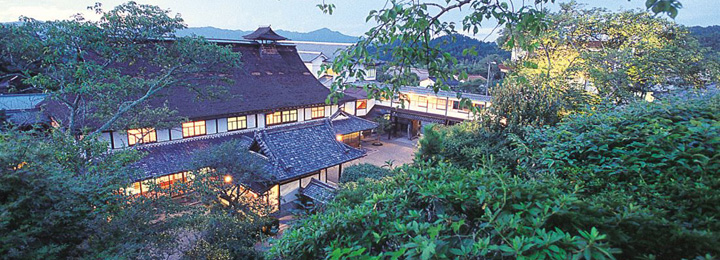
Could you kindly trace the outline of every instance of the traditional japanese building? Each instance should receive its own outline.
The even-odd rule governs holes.
[[[364,156],[364,151],[356,148],[358,144],[353,142],[349,145],[342,142],[342,136],[359,136],[361,132],[371,129],[378,124],[356,117],[342,116],[339,107],[356,98],[348,97],[339,100],[339,104],[326,104],[325,100],[331,92],[317,80],[304,64],[294,45],[277,42],[286,39],[267,27],[262,27],[251,34],[244,36],[245,40],[216,40],[216,44],[230,46],[232,50],[241,54],[241,66],[235,69],[230,76],[232,84],[225,89],[226,94],[222,98],[198,99],[196,93],[187,88],[175,88],[160,95],[149,103],[166,106],[188,121],[174,127],[163,129],[148,128],[130,129],[115,129],[102,133],[102,139],[107,141],[109,150],[124,149],[139,149],[147,155],[133,166],[140,170],[137,176],[132,176],[133,184],[126,190],[134,194],[142,194],[148,191],[150,182],[172,191],[173,183],[191,181],[189,162],[197,152],[213,149],[226,142],[233,140],[266,163],[263,169],[272,177],[268,180],[242,184],[280,209],[295,199],[300,189],[306,186],[314,179],[332,186],[337,183],[344,164]],[[58,115],[62,115],[62,111],[50,111]]]

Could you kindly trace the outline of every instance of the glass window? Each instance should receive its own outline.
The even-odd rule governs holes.
[[[325,107],[323,106],[319,107],[315,107],[311,108],[312,112],[311,114],[312,118],[313,119],[325,117]]]
[[[142,128],[138,129],[131,129],[127,131],[128,137],[128,144],[131,145],[156,142],[157,138],[156,132],[154,128]]]
[[[421,107],[427,107],[428,103],[427,105],[427,97],[423,96],[418,96],[418,106]]]
[[[436,99],[436,109],[443,110],[445,110],[447,105],[447,100],[445,99]]]
[[[183,137],[190,137],[194,136],[205,135],[206,133],[206,122],[203,120],[199,121],[195,121],[182,123],[182,127]]]
[[[238,117],[232,117],[228,118],[228,131],[243,129],[247,129],[247,117],[245,116],[242,116]]]
[[[367,107],[367,100],[357,100],[357,107],[355,108],[360,109],[366,109]]]
[[[461,108],[460,103],[460,101],[453,101],[453,109],[457,110],[461,110],[461,112],[465,112],[470,111],[466,108]]]
[[[273,125],[287,123],[292,122],[296,122],[297,120],[297,110],[289,110],[287,111],[282,111],[271,113],[266,114],[266,125]]]
[[[474,107],[480,109],[482,109],[486,106],[483,104],[478,104],[477,103],[473,104]]]

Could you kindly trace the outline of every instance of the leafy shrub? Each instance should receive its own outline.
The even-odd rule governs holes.
[[[707,92],[699,95],[690,95],[652,103],[643,102],[619,108],[604,108],[592,114],[571,116],[556,126],[535,131],[529,138],[538,159],[541,171],[550,173],[584,187],[579,196],[582,201],[580,209],[566,216],[568,226],[595,226],[608,235],[613,246],[623,248],[623,258],[631,258],[649,254],[655,255],[663,259],[677,259],[702,255],[706,253],[720,254],[720,222],[716,221],[720,213],[720,125],[720,95]]]
[[[601,259],[610,258],[614,251],[603,242],[605,236],[592,229],[569,232],[554,228],[549,224],[554,215],[572,210],[577,202],[573,188],[566,188],[562,180],[551,178],[542,181],[526,180],[505,172],[488,169],[470,171],[452,166],[441,162],[430,168],[426,163],[419,166],[397,168],[393,176],[379,180],[348,184],[343,188],[322,214],[314,214],[296,224],[293,229],[286,231],[280,239],[274,242],[269,254],[271,259],[309,259],[361,257],[398,258],[484,258],[498,259],[523,256],[562,259],[585,256]]]
[[[341,176],[339,180],[341,183],[354,182],[363,179],[367,178],[374,179],[379,179],[383,177],[387,176],[391,173],[388,169],[380,167],[371,164],[365,163],[354,165],[348,167],[344,169]]]
[[[255,243],[261,239],[262,235],[261,231],[264,225],[270,222],[271,218],[237,214],[230,214],[229,211],[219,210],[213,210],[209,214],[199,217],[197,221],[202,221],[201,229],[202,231],[201,238],[196,241],[192,249],[185,253],[184,258],[187,259],[262,259],[262,254],[254,249]]]
[[[431,158],[435,160],[443,160],[464,168],[471,169],[482,167],[482,162],[491,159],[496,166],[501,167],[506,167],[514,173],[515,168],[520,155],[515,150],[514,134],[491,130],[483,126],[477,122],[465,122],[451,126],[436,126],[431,129],[426,129],[426,135],[419,141],[421,145],[416,157],[417,162],[425,161]],[[427,149],[426,145],[433,149]]]

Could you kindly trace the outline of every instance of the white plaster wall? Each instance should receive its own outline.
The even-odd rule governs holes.
[[[258,127],[258,122],[256,122],[256,114],[251,114],[246,116],[247,120],[247,127],[250,128],[254,128]],[[258,117],[259,119],[259,116]]]
[[[299,191],[299,180],[295,181],[280,185],[280,197],[281,205],[283,205],[293,201],[297,199],[297,195]]]
[[[307,119],[308,121],[311,117],[306,117],[305,113],[304,114],[304,109],[296,109],[298,121],[299,122],[305,121]]]
[[[265,120],[265,114],[257,114],[257,122],[258,120],[256,127],[260,128],[264,128],[266,127]]]
[[[205,120],[206,128],[206,134],[213,134],[217,133],[217,127],[215,118],[210,120]]]
[[[157,129],[156,132],[157,141],[160,142],[169,141],[170,139],[170,130],[168,129]]]
[[[221,133],[223,132],[227,132],[228,130],[228,119],[226,118],[219,118],[221,119],[217,119],[218,123],[218,127],[217,132]]]
[[[127,147],[128,142],[127,133],[127,132],[123,130],[121,131],[114,131],[112,132],[114,141],[114,148],[120,148]]]
[[[182,128],[181,127],[171,128],[171,134],[172,140],[178,140],[183,138],[182,132]]]
[[[305,108],[304,110],[303,108],[303,113],[305,118],[312,118],[312,109],[310,108]]]

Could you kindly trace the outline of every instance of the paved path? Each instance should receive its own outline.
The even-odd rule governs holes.
[[[362,148],[367,151],[367,155],[364,157],[354,161],[350,164],[369,163],[378,166],[386,165],[386,161],[393,160],[393,166],[399,166],[407,163],[411,163],[416,149],[417,139],[411,140],[402,137],[389,140],[383,138],[381,141],[384,145],[380,146],[376,146],[372,145],[375,139],[374,137],[371,138],[367,138],[362,141]]]

